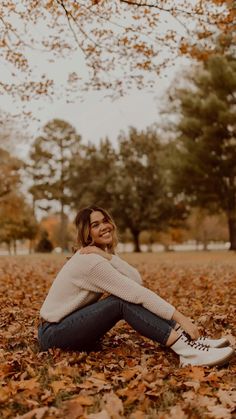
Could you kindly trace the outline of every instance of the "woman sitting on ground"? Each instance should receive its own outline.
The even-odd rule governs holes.
[[[109,214],[104,209],[94,206],[79,210],[75,220],[79,249],[66,263],[59,272],[52,285],[40,311],[41,319],[38,336],[41,349],[45,351],[51,348],[84,351],[93,349],[98,341],[120,320],[124,319],[130,326],[142,335],[171,349],[180,356],[180,365],[205,365],[210,366],[224,364],[233,356],[234,351],[231,347],[227,346],[229,342],[224,338],[214,340],[199,336],[198,328],[185,316],[173,306],[149,289],[142,285],[142,280],[138,271],[114,253],[117,242],[117,230],[114,222]],[[104,292],[112,294],[103,299],[99,300]]]

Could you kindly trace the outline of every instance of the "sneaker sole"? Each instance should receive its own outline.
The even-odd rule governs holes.
[[[181,367],[184,367],[189,365],[198,366],[210,366],[208,367],[215,366],[221,366],[227,363],[232,359],[235,354],[235,351],[232,347],[232,351],[228,355],[221,359],[217,362],[215,361],[204,364],[194,364],[190,363],[180,364]]]

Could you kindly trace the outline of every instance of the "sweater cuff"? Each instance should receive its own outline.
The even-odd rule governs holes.
[[[166,319],[171,320],[172,320],[172,318],[176,309],[172,304],[168,303],[167,302],[168,306],[166,314]]]

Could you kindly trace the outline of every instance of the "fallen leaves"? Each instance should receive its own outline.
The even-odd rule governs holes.
[[[235,360],[223,368],[214,368],[192,367],[179,368],[178,359],[174,353],[139,335],[122,320],[103,338],[101,350],[87,353],[66,352],[56,349],[45,352],[39,352],[37,340],[38,313],[54,275],[65,261],[63,257],[58,255],[44,256],[34,255],[29,257],[0,257],[1,346],[0,351],[0,406],[2,418],[35,419],[63,418],[70,419],[121,419],[127,417],[131,419],[198,419],[207,418],[226,419],[231,418],[236,405],[236,395],[234,379],[236,370]],[[231,290],[235,288],[235,271],[236,259],[222,254],[213,261],[213,252],[201,257],[193,254],[187,258],[182,255],[125,255],[141,270],[146,285],[179,308],[188,315],[197,321],[203,333],[213,336],[228,335],[231,344],[235,344],[235,312],[231,301],[232,295]]]

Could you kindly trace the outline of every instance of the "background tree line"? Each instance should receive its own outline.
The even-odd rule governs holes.
[[[37,225],[35,214],[36,207],[45,210],[47,214],[54,209],[56,202],[60,220],[58,234],[60,245],[64,250],[68,247],[68,222],[71,214],[80,207],[94,203],[105,207],[112,212],[124,237],[128,230],[132,237],[136,251],[140,251],[140,236],[144,231],[151,241],[155,240],[155,234],[169,230],[176,231],[185,224],[192,208],[198,208],[206,214],[221,214],[228,222],[230,249],[236,251],[236,126],[236,63],[234,51],[229,41],[228,47],[207,59],[190,73],[186,74],[184,88],[180,84],[168,95],[170,99],[166,113],[175,115],[175,122],[167,123],[165,135],[158,134],[157,130],[153,127],[140,132],[131,127],[128,134],[120,134],[115,148],[108,138],[101,140],[98,146],[83,143],[81,138],[74,128],[66,121],[55,119],[49,122],[43,127],[41,135],[35,139],[31,147],[28,161],[24,164],[1,148],[0,155],[1,164],[0,215],[1,220],[0,240],[10,244],[21,238],[32,238],[36,235]],[[31,183],[29,191],[33,199],[32,211],[20,191],[20,175],[25,172]],[[200,230],[202,218],[200,216],[199,225]]]

